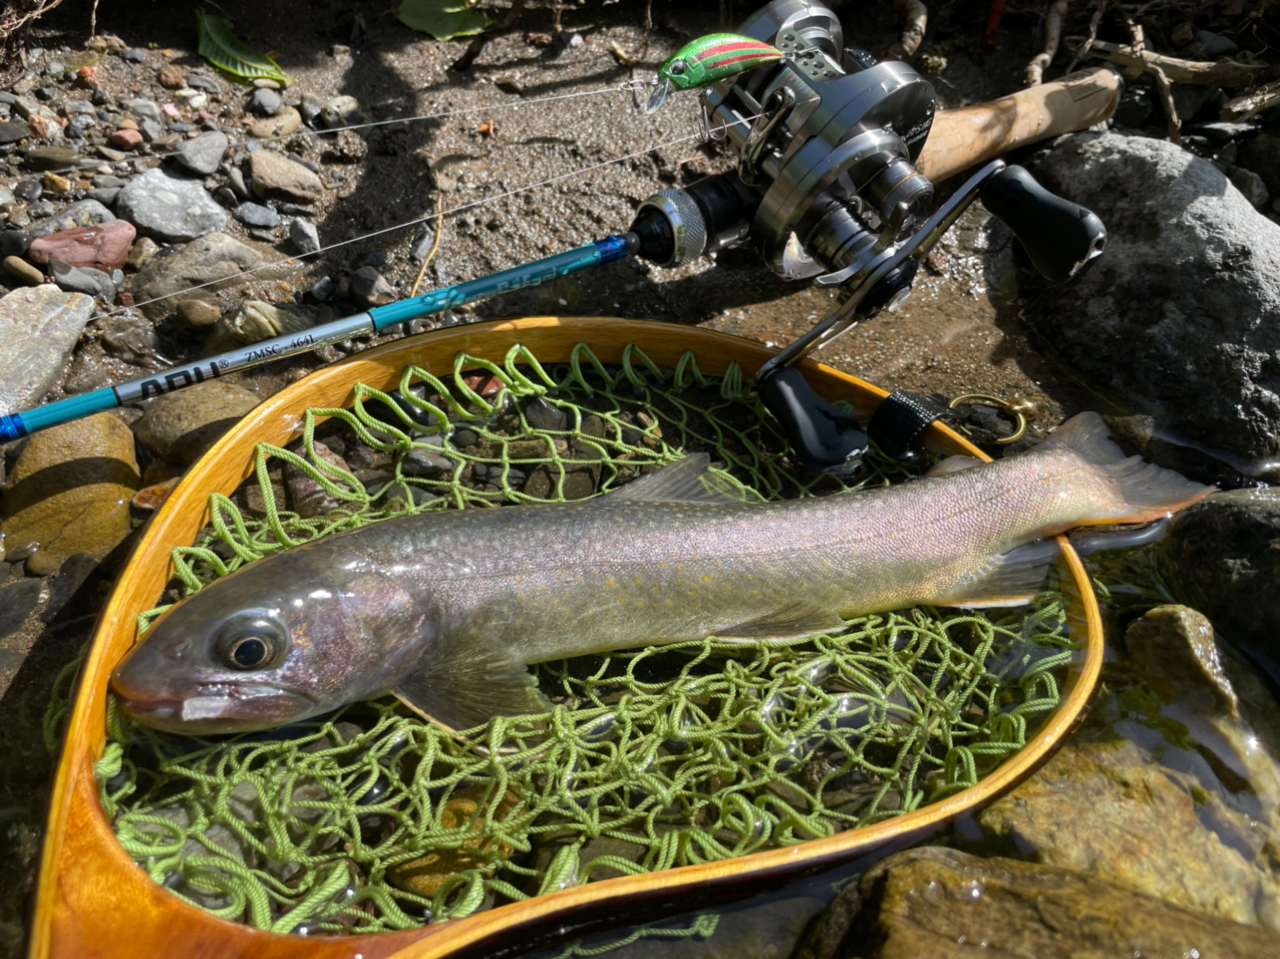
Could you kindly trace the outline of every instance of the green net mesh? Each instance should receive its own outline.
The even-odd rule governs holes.
[[[370,932],[418,926],[595,880],[723,859],[810,840],[894,817],[972,785],[1021,747],[1059,700],[1059,685],[1074,655],[1062,596],[1050,591],[1033,606],[998,618],[920,608],[850,620],[839,634],[749,647],[710,640],[540,664],[537,681],[557,708],[543,717],[499,718],[461,738],[420,719],[392,700],[352,704],[332,716],[265,734],[207,741],[162,734],[129,724],[110,703],[108,745],[97,770],[104,807],[124,848],[159,883],[218,916],[276,932]],[[606,493],[644,470],[702,450],[723,464],[722,474],[761,499],[824,495],[905,478],[903,467],[873,452],[854,483],[793,469],[785,444],[735,366],[723,377],[703,376],[690,353],[671,371],[660,370],[634,347],[612,368],[580,344],[567,364],[544,366],[524,347],[513,348],[501,365],[459,354],[452,377],[408,367],[394,395],[359,386],[353,409],[308,409],[297,448],[257,447],[255,477],[231,497],[211,497],[211,523],[194,546],[174,550],[175,600],[233,569],[293,544],[405,512],[572,499]],[[162,610],[140,616],[141,631]]]

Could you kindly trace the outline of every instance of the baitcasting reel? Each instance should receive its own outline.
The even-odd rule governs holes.
[[[1051,280],[1066,281],[1102,252],[1107,232],[1094,213],[1046,192],[1024,169],[995,160],[982,168],[930,216],[935,187],[914,166],[930,130],[937,102],[932,86],[905,62],[878,62],[866,51],[845,47],[838,17],[815,0],[776,0],[746,20],[738,33],[776,46],[785,58],[717,83],[702,93],[707,130],[722,132],[740,156],[737,169],[644,200],[630,230],[639,236],[640,255],[663,266],[678,266],[747,238],[777,275],[842,288],[840,299],[826,317],[757,372],[756,384],[766,405],[781,422],[801,459],[812,468],[837,474],[854,470],[868,440],[857,424],[817,396],[792,365],[861,320],[897,307],[909,297],[920,260],[976,198],[1010,227],[1039,271]]]

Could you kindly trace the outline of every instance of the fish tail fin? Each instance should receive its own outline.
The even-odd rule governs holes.
[[[1084,412],[1070,419],[1053,431],[1041,446],[1059,446],[1070,450],[1104,472],[1114,485],[1116,493],[1112,502],[1098,515],[1082,521],[1080,526],[1124,522],[1143,522],[1159,518],[1197,502],[1216,489],[1189,480],[1174,471],[1148,463],[1139,456],[1127,456],[1110,437],[1102,417],[1095,412]]]
[[[391,692],[414,711],[455,732],[483,725],[495,716],[535,715],[547,712],[553,707],[537,688],[534,678],[525,665],[506,650],[486,644],[482,636],[465,635],[445,649],[430,649],[414,670],[392,685]]]

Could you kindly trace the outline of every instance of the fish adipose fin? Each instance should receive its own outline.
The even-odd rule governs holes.
[[[846,624],[838,615],[796,603],[788,605],[773,613],[720,630],[715,634],[717,638],[732,641],[755,642],[759,640],[800,638],[842,631]]]
[[[1081,525],[1126,522],[1142,522],[1157,519],[1190,505],[1212,492],[1214,488],[1188,480],[1176,472],[1148,463],[1138,456],[1126,456],[1118,445],[1109,438],[1107,428],[1101,416],[1095,412],[1084,412],[1072,418],[1053,431],[1041,446],[1054,444],[1068,448],[1104,471],[1118,488],[1118,498],[1110,511],[1083,521]]]
[[[416,669],[392,686],[391,692],[414,711],[454,731],[480,726],[495,716],[533,715],[547,712],[553,707],[536,687],[535,679],[522,662],[513,659],[501,651],[478,648],[470,641],[476,637],[467,635],[449,651],[433,650]]]
[[[936,601],[938,605],[980,608],[1024,605],[1032,600],[1042,587],[1050,566],[1059,556],[1060,550],[1057,540],[1042,540],[1023,545],[998,556],[974,579]]]
[[[690,503],[713,504],[740,503],[748,500],[747,495],[731,483],[709,472],[710,458],[705,452],[688,456],[655,472],[633,481],[598,501],[603,505],[625,501],[659,503]]]

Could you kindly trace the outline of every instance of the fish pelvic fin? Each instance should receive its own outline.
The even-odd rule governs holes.
[[[836,614],[799,603],[792,603],[772,613],[716,631],[717,639],[732,641],[753,642],[771,639],[784,639],[801,638],[842,631],[845,627],[845,621]]]
[[[1147,462],[1138,456],[1126,456],[1118,445],[1109,437],[1107,428],[1101,416],[1095,412],[1084,412],[1068,420],[1052,432],[1042,445],[1056,445],[1069,449],[1106,473],[1117,488],[1117,498],[1109,511],[1080,522],[1084,525],[1124,522],[1143,522],[1159,518],[1195,503],[1216,489],[1188,480],[1178,473]]]
[[[1017,606],[1029,603],[1042,588],[1050,567],[1057,559],[1061,552],[1057,541],[1052,539],[1032,542],[998,555],[978,574],[951,592],[936,599],[938,605],[980,608]]]
[[[391,686],[391,692],[412,710],[454,732],[483,725],[495,716],[535,715],[549,712],[553,706],[537,688],[535,680],[524,664],[504,650],[485,648],[476,635],[468,635],[448,650],[431,649],[415,669]]]
[[[730,482],[710,472],[710,458],[705,452],[689,455],[674,463],[633,481],[598,501],[605,504],[627,501],[657,503],[691,503],[712,504],[741,503],[748,500],[748,495]]]

